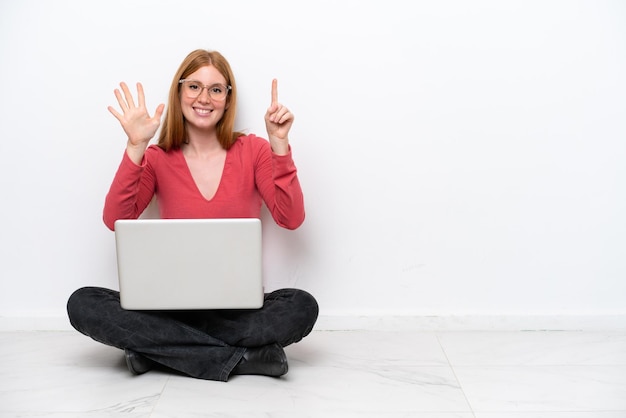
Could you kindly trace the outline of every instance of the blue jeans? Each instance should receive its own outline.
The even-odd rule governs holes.
[[[318,316],[318,306],[316,300],[307,292],[297,289],[281,289],[265,295],[263,308],[253,310],[142,311],[122,310],[118,291],[103,288],[86,287],[77,290],[69,298],[67,308],[70,322],[75,329],[99,342],[122,349],[130,349],[162,365],[196,378],[211,380],[226,381],[248,347],[257,347],[277,343],[284,347],[299,341],[311,332]]]

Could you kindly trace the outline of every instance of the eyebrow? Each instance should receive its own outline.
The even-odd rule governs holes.
[[[196,79],[192,79],[185,78],[180,80],[181,81],[189,81],[196,82],[203,85],[204,86],[217,86],[215,85],[223,86],[227,86],[226,82],[222,83],[218,82],[206,84],[201,81]]]

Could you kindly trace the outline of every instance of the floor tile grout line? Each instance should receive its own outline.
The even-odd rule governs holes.
[[[154,415],[157,408],[162,399],[163,394],[167,386],[172,378],[171,376],[167,376],[156,401],[153,405],[149,413],[148,417],[152,417]]]
[[[439,333],[435,333],[435,336],[440,347],[453,374],[455,379],[457,382],[465,400],[469,408],[473,418],[476,418],[476,413],[475,415],[474,409],[468,398],[454,367],[451,362],[443,345],[441,341]]]

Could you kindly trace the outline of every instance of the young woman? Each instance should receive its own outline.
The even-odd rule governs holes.
[[[261,205],[265,203],[277,225],[289,229],[299,228],[305,217],[302,193],[291,151],[288,134],[294,120],[293,114],[278,102],[277,81],[272,81],[271,103],[265,115],[268,140],[234,131],[237,91],[233,73],[227,60],[217,51],[196,50],[190,53],[181,64],[171,84],[167,109],[157,145],[148,145],[160,126],[165,106],[160,104],[152,117],[147,112],[142,84],[137,84],[137,104],[125,83],[115,93],[121,112],[110,106],[109,111],[117,118],[128,138],[126,150],[106,198],[103,214],[104,223],[113,231],[116,219],[134,219],[139,217],[156,194],[161,218],[260,218]],[[141,374],[159,364],[197,378],[225,381],[233,374],[257,374],[280,377],[289,370],[283,347],[298,341],[310,333],[318,316],[318,303],[309,293],[298,289],[281,289],[265,295],[263,308],[256,310],[163,311],[130,311],[121,308],[118,291],[86,286],[70,295],[67,307],[70,321],[78,331],[98,341],[124,350],[128,369],[135,374]]]

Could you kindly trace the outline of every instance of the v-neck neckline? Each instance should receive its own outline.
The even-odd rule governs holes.
[[[209,202],[213,201],[220,191],[222,187],[223,180],[229,161],[229,157],[230,153],[227,149],[226,152],[224,163],[218,184],[214,194],[209,198],[204,195],[200,189],[192,173],[183,151],[184,150],[180,149],[178,151],[184,165],[186,169],[186,172],[189,177],[189,179],[194,186],[197,192],[204,201]]]

